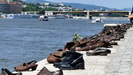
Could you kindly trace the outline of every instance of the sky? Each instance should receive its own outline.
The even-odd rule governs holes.
[[[63,2],[72,3],[76,3],[89,4],[94,5],[103,6],[111,8],[123,9],[124,8],[132,8],[133,4],[133,0],[47,0],[45,1],[57,2],[61,2],[59,3]]]

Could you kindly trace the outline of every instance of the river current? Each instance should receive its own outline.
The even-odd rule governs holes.
[[[1,68],[6,68],[9,69],[10,71],[13,71],[15,66],[18,66],[20,64],[25,62],[28,62],[32,60],[36,60],[39,61],[45,58],[51,53],[53,52],[56,52],[58,49],[60,49],[64,47],[64,45],[68,42],[72,40],[73,36],[76,33],[80,34],[80,36],[82,36],[82,37],[88,37],[98,33],[102,31],[104,23],[129,23],[129,20],[128,19],[103,19],[104,23],[91,23],[91,20],[84,20],[84,19],[50,19],[49,21],[39,21],[37,19],[0,19],[0,70]]]

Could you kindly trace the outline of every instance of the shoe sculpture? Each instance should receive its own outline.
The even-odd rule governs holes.
[[[107,54],[111,53],[111,50],[105,49],[98,49],[100,50],[95,50],[92,52],[86,52],[86,55],[89,56],[97,56],[95,55],[103,56],[107,56]]]
[[[55,71],[51,71],[53,72],[49,71],[46,67],[43,67],[39,73],[36,75],[63,75],[63,71],[61,70]]]
[[[0,75],[22,75],[22,73],[12,73],[7,69],[6,68],[4,69],[3,67]]]
[[[38,65],[35,63],[38,61],[34,60],[27,63],[24,63],[14,68],[15,71],[27,71],[32,70],[33,71],[34,69],[35,71]]]
[[[62,57],[63,57],[65,53],[66,52],[61,49],[58,50],[58,51],[54,53],[50,53],[50,54],[47,58],[47,62],[49,63],[53,63],[62,61]]]
[[[57,62],[53,64],[54,66],[60,69],[65,70],[69,70],[80,69],[84,69],[84,65],[83,54],[72,51],[67,51],[66,55],[62,61],[63,62]]]

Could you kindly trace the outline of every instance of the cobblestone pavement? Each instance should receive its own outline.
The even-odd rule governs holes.
[[[114,56],[111,61],[109,65],[108,72],[107,70],[107,75],[133,75],[133,28],[129,28],[131,29],[127,30],[127,33],[125,34],[125,38],[121,40],[119,45],[118,48],[117,52],[114,54]]]

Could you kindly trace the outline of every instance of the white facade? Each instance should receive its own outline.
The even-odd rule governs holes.
[[[64,6],[64,4],[59,4],[60,6]]]
[[[53,11],[45,11],[45,15],[53,15]]]
[[[40,3],[43,5],[49,5],[51,3]]]

